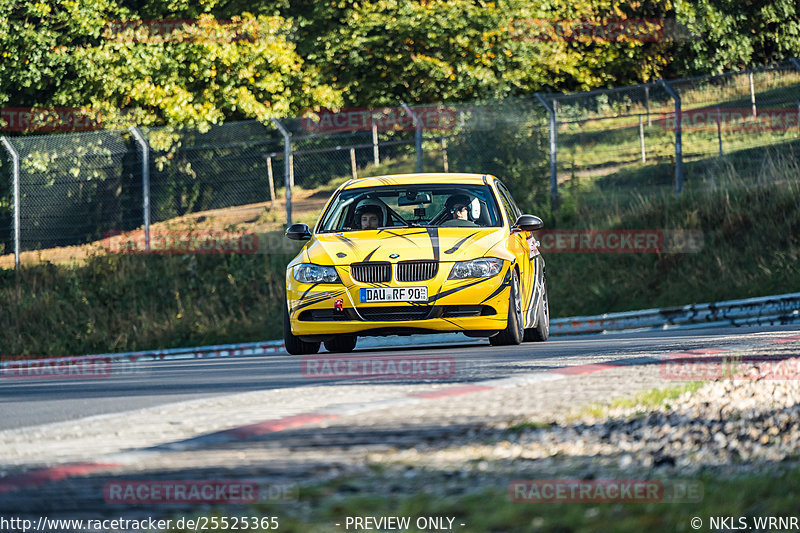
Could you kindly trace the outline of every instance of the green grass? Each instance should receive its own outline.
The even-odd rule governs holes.
[[[53,356],[251,341],[277,338],[281,335],[279,310],[283,295],[283,271],[290,255],[161,256],[123,255],[92,256],[81,266],[45,264],[22,268],[19,272],[0,270],[0,335],[3,356],[18,355]]]
[[[647,107],[636,103],[590,111],[583,107],[597,105],[600,98],[588,98],[579,105],[565,106],[559,133],[559,170],[560,174],[583,173],[611,173],[622,167],[640,164],[641,154],[637,114],[646,117]],[[705,85],[700,82],[692,86],[679,85],[684,111],[710,107],[750,109],[751,103],[747,76],[737,76],[720,85]],[[647,164],[666,160],[674,162],[674,132],[664,122],[664,114],[674,113],[674,103],[663,95],[651,102],[651,126],[644,118],[644,133]],[[758,109],[786,108],[790,113],[796,109],[797,95],[800,73],[788,71],[777,74],[772,72],[756,73],[754,79]],[[796,140],[799,133],[797,127],[784,131],[737,131],[723,125],[722,135],[723,153],[728,155],[751,148],[767,146]],[[683,152],[685,160],[719,155],[719,147],[716,128],[712,126],[705,131],[687,128],[683,132]],[[619,114],[632,116],[615,117]]]
[[[800,190],[800,158],[797,151],[759,152],[760,157],[743,158],[715,159],[695,163],[686,173],[693,177],[683,194],[678,198],[660,180],[666,181],[668,174],[652,168],[618,175],[598,182],[576,183],[563,189],[564,201],[559,211],[549,214],[547,220],[549,227],[574,228],[688,229],[703,232],[704,244],[700,252],[680,254],[551,254],[546,257],[552,313],[555,317],[670,306],[789,292],[800,286],[800,204],[796,201]],[[652,185],[639,192],[632,184],[645,172]]]
[[[572,127],[567,131],[559,134],[559,173],[569,175],[573,173],[585,174],[592,171],[603,174],[603,169],[614,171],[621,167],[625,168],[643,166],[664,161],[674,162],[674,133],[663,125],[644,126],[646,163],[641,163],[641,152],[638,125],[634,119],[628,119],[627,125],[615,129],[596,129]],[[743,150],[796,141],[798,137],[798,128],[784,131],[763,131],[741,132],[722,129],[722,155],[731,155]],[[687,128],[682,135],[684,161],[719,155],[719,142],[716,130],[695,130]],[[608,124],[600,124],[607,128]]]
[[[546,429],[552,426],[550,423],[538,421],[524,421],[509,426],[507,431],[514,432],[521,432],[527,430],[531,430]]]
[[[637,408],[637,412],[644,412],[647,408],[659,407],[663,405],[669,405],[669,402],[678,398],[685,393],[690,392],[694,392],[705,384],[701,381],[695,381],[671,387],[652,389],[640,392],[630,397],[624,397],[615,399],[609,402],[593,404],[583,407],[580,411],[574,418],[579,418],[586,415],[596,418],[605,418],[611,410],[621,408]]]
[[[455,530],[464,532],[497,533],[529,531],[591,533],[607,531],[639,533],[643,531],[693,531],[689,521],[697,516],[704,522],[701,531],[709,531],[709,517],[734,516],[734,525],[738,525],[738,517],[746,517],[749,525],[753,526],[752,517],[775,516],[797,516],[799,509],[800,469],[785,467],[781,473],[722,478],[708,473],[690,480],[702,483],[703,496],[698,503],[532,503],[511,501],[506,486],[517,477],[511,476],[490,486],[475,479],[464,478],[460,483],[469,493],[458,495],[447,495],[439,492],[436,485],[425,486],[425,491],[411,496],[392,495],[392,486],[399,484],[391,479],[385,480],[385,490],[364,494],[355,493],[360,480],[339,480],[323,485],[300,490],[300,507],[266,505],[255,507],[250,514],[280,517],[280,531],[292,533],[324,533],[344,530],[344,517],[383,516],[411,517],[412,523],[421,516],[454,517]],[[671,480],[661,478],[666,485]],[[687,476],[678,476],[682,480],[687,480]],[[421,531],[413,527],[409,531]]]

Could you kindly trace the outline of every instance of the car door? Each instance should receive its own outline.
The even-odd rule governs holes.
[[[531,233],[518,230],[512,230],[509,244],[518,261],[520,272],[521,293],[523,298],[522,305],[526,311],[525,315],[526,327],[530,327],[533,321],[534,301],[536,282],[538,276],[537,269],[537,260],[539,256],[535,238]],[[506,186],[502,182],[496,181],[502,206],[508,217],[510,226],[514,224],[522,213],[514,201]]]

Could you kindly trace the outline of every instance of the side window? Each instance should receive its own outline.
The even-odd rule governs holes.
[[[513,225],[521,213],[514,203],[504,185],[496,181],[498,192],[499,190],[501,202],[509,220],[509,224]]]
[[[499,185],[501,189],[507,198],[508,202],[509,202],[514,213],[515,219],[523,214],[515,202],[510,192],[504,184],[500,181]]]

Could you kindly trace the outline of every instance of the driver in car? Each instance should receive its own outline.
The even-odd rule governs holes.
[[[376,229],[380,226],[383,213],[380,207],[373,204],[365,204],[359,206],[356,211],[356,219],[360,224],[360,228],[363,230]]]
[[[447,201],[446,204],[447,211],[452,214],[452,218],[442,223],[441,226],[472,227],[478,226],[474,222],[470,221],[468,216],[470,201],[469,197],[463,194],[452,195]]]

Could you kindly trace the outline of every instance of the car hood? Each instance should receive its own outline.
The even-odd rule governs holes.
[[[310,243],[306,251],[309,262],[318,264],[341,265],[367,261],[385,261],[424,260],[457,261],[481,257],[504,236],[504,228],[434,227],[413,227],[317,234]]]

